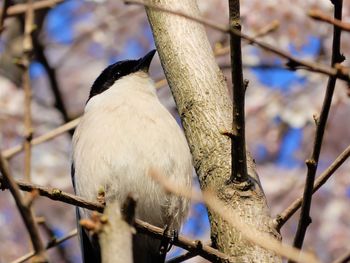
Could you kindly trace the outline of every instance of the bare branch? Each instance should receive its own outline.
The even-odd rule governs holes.
[[[313,187],[313,193],[315,193],[333,174],[347,159],[350,155],[350,146],[348,146],[336,159],[321,175],[317,178]],[[279,230],[288,220],[300,207],[302,203],[303,199],[303,195],[297,199],[286,209],[276,217],[275,221],[276,227]]]
[[[76,236],[77,236],[77,229],[73,229],[75,230],[70,231],[67,235],[59,239],[52,239],[46,246],[46,250],[47,250],[59,245],[67,240]],[[26,261],[32,258],[35,254],[36,253],[32,251],[25,255],[11,262],[12,263],[21,263]]]
[[[308,12],[308,14],[309,16],[314,19],[320,21],[328,23],[333,25],[345,31],[350,32],[350,23],[347,23],[335,18],[328,16],[321,11],[316,9],[313,9]]]
[[[264,36],[272,32],[273,32],[279,28],[279,21],[277,20],[273,20],[273,21],[269,23],[260,29],[254,34],[253,38],[259,38]],[[216,56],[220,56],[228,54],[230,50],[230,46],[226,46],[217,48],[219,47],[214,48],[214,55]],[[242,44],[248,44],[248,42],[246,42]]]
[[[32,4],[32,7],[34,11],[41,9],[46,9],[51,8],[60,3],[64,1],[65,0],[44,0],[42,1],[37,1]],[[12,6],[7,9],[7,16],[12,16],[19,15],[25,13],[28,8],[28,4],[17,4]]]
[[[303,200],[301,208],[301,212],[296,235],[294,241],[294,246],[298,248],[302,247],[308,225],[311,223],[310,212],[315,176],[317,169],[323,138],[330,109],[334,91],[337,78],[333,76],[330,76],[328,82],[326,92],[319,119],[317,122],[316,132],[312,154],[310,159],[306,161],[306,163],[308,170],[304,189]],[[335,64],[341,63],[344,59],[340,52],[341,29],[334,27],[331,65],[335,67]],[[334,7],[334,17],[341,20],[342,14],[342,6],[343,0],[333,1]]]
[[[47,141],[51,140],[60,135],[70,130],[75,128],[78,124],[81,118],[77,118],[48,132],[47,133],[37,137],[32,140],[31,143],[32,146],[40,144]],[[3,157],[8,159],[19,153],[23,150],[23,145],[18,145],[3,151],[2,153]]]
[[[94,210],[99,212],[103,212],[104,206],[97,202],[90,202],[79,197],[62,191],[58,189],[40,186],[28,183],[18,182],[17,183],[20,189],[20,190],[29,192],[34,190],[38,190],[39,195],[47,197],[53,200],[63,202],[68,204],[77,206],[91,210]],[[190,251],[194,251],[204,258],[211,260],[224,260],[223,262],[228,259],[228,256],[221,252],[209,246],[203,244],[199,241],[194,241],[181,236],[177,237],[179,238],[174,243],[174,245],[181,247]],[[139,231],[146,234],[150,235],[158,239],[164,238],[164,229],[154,226],[140,220],[135,220],[135,228]],[[7,185],[0,181],[2,189],[8,189]],[[169,234],[168,238],[173,238]],[[1,176],[0,179],[3,180]]]
[[[28,181],[30,181],[31,175],[31,143],[33,132],[31,110],[32,92],[30,82],[29,67],[31,60],[33,48],[32,36],[32,32],[34,27],[34,13],[32,4],[32,0],[28,0],[27,9],[25,15],[24,33],[23,44],[23,55],[22,59],[21,64],[24,70],[23,73],[23,87],[25,96],[24,103],[24,119],[25,135],[24,146],[23,144],[25,154],[24,165],[24,178]]]
[[[39,225],[41,227],[39,228],[44,230],[49,240],[48,244],[46,245],[46,249],[48,249],[48,246],[51,245],[52,247],[53,243],[55,247],[56,245],[57,254],[59,255],[60,259],[62,262],[71,263],[67,254],[67,250],[70,248],[63,246],[57,246],[56,241],[57,243],[57,238],[56,238],[54,229],[52,227],[44,217],[40,217],[42,218],[36,218],[36,221]]]
[[[0,171],[2,175],[2,179],[1,188],[4,188],[4,186],[9,189],[11,193],[14,198],[19,211],[21,215],[25,225],[27,229],[37,258],[37,262],[46,262],[45,249],[39,234],[38,228],[31,210],[30,207],[25,206],[23,199],[21,195],[18,187],[10,172],[8,165],[5,159],[4,159],[0,153]]]
[[[35,190],[39,191],[39,195],[47,197],[52,200],[59,201],[69,204],[77,206],[91,210],[95,210],[99,212],[103,212],[104,206],[97,202],[88,202],[82,198],[79,197],[62,191],[62,190],[55,188],[46,187],[37,185],[31,183],[16,181],[20,190],[28,192]],[[8,188],[5,183],[4,185],[2,182],[1,187],[2,189],[6,189]],[[1,177],[0,177],[1,180],[3,178]]]
[[[245,86],[243,82],[242,54],[241,51],[241,39],[238,35],[231,34],[230,43],[231,56],[232,80],[233,87],[232,92],[233,97],[232,100],[233,104],[232,121],[231,151],[231,182],[246,182],[250,179],[247,174],[247,161],[245,139],[245,113],[244,109],[245,105]],[[240,0],[229,0],[229,13],[230,27],[232,30],[241,31],[240,12]]]
[[[190,252],[197,253],[202,257],[212,262],[217,262],[218,260],[222,260],[219,262],[229,262],[228,256],[221,252],[211,247],[204,244],[198,240],[191,240],[185,237],[180,235],[178,238],[173,241],[173,244],[186,250]],[[137,218],[135,222],[135,227],[138,232],[142,233],[147,234],[156,238],[160,239],[165,235],[168,239],[173,237],[169,234],[164,234],[164,230],[142,221]]]
[[[314,263],[319,262],[313,254],[300,251],[300,250],[282,243],[274,238],[270,235],[257,229],[257,228],[242,221],[237,214],[232,211],[227,209],[222,201],[218,199],[212,191],[208,190],[202,191],[201,194],[185,186],[180,186],[166,177],[159,174],[157,170],[152,170],[147,174],[167,191],[176,195],[191,199],[198,202],[203,202],[211,209],[226,221],[234,228],[238,230],[245,239],[265,249],[273,251],[277,254],[297,262],[303,262],[307,263],[314,262]]]
[[[287,65],[293,70],[300,65],[304,69],[313,72],[321,73],[329,76],[341,79],[345,81],[350,82],[350,74],[349,70],[345,68],[339,69],[333,67],[329,67],[315,63],[303,60],[292,56],[287,52],[281,50],[261,41],[256,40],[256,39],[238,31],[232,29],[227,26],[218,24],[198,17],[194,17],[181,12],[168,9],[142,1],[136,0],[123,0],[127,4],[135,4],[142,5],[155,10],[165,12],[171,14],[180,16],[212,28],[221,32],[236,35],[249,42],[249,44],[257,46],[281,57],[288,61]]]

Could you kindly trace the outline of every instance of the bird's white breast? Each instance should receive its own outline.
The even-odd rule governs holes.
[[[129,76],[123,77],[106,91],[90,99],[86,106],[84,115],[74,134],[73,141],[73,160],[75,168],[75,186],[77,194],[92,201],[96,200],[99,189],[103,189],[106,193],[106,201],[117,200],[122,203],[127,194],[131,192],[139,196],[137,214],[140,218],[161,226],[168,223],[166,217],[173,217],[174,228],[178,228],[188,207],[188,202],[182,198],[167,196],[162,190],[147,174],[150,169],[155,169],[163,175],[168,177],[181,185],[190,185],[192,170],[191,157],[186,140],[181,130],[173,117],[161,104],[156,95],[154,85],[150,78],[144,73],[139,72]]]

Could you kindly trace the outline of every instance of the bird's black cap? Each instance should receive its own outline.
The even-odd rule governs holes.
[[[100,94],[105,91],[109,89],[117,80],[132,73],[138,72],[139,71],[143,71],[147,73],[152,60],[156,51],[157,50],[153,50],[148,52],[145,56],[137,60],[125,60],[117,62],[107,67],[99,76],[92,85],[89,96],[88,101],[94,96]]]

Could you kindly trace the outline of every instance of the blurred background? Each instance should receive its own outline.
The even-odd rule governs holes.
[[[41,135],[81,115],[92,83],[106,66],[119,60],[130,58],[138,58],[154,47],[153,37],[143,8],[111,0],[67,0],[50,9],[36,12],[36,30],[34,34],[34,56],[30,68],[30,76],[33,93],[32,110],[34,137]],[[282,211],[297,197],[302,193],[306,172],[305,160],[310,156],[315,130],[313,115],[319,113],[327,81],[327,76],[303,71],[288,71],[284,69],[284,61],[274,55],[243,43],[244,77],[249,80],[246,99],[246,126],[248,146],[257,163],[257,168],[273,216]],[[289,52],[295,56],[318,63],[329,65],[332,39],[332,26],[314,21],[306,15],[311,8],[321,9],[325,14],[333,15],[332,3],[327,0],[267,0],[242,0],[241,5],[243,31],[253,36],[276,20],[279,24],[279,28],[261,37],[263,41]],[[308,230],[304,247],[315,252],[325,262],[330,262],[350,249],[350,175],[350,163],[346,162],[314,197],[311,212],[313,222]],[[22,71],[15,63],[22,53],[23,17],[6,18],[5,27],[0,39],[0,143],[2,151],[21,144],[24,139],[24,94],[22,86]],[[36,184],[58,188],[72,193],[70,166],[71,134],[66,133],[33,148],[32,159],[32,181]],[[318,174],[328,167],[350,143],[350,101],[345,83],[338,81],[326,131],[319,165]],[[9,191],[2,191],[0,195],[0,262],[10,262],[31,251],[28,235]],[[34,202],[35,215],[45,220],[40,229],[45,241],[49,240],[51,235],[62,237],[75,228],[75,210],[72,206],[39,197]],[[200,204],[193,204],[189,218],[182,231],[188,237],[209,241],[209,224],[205,207]],[[227,78],[228,87],[231,88],[229,53],[223,51],[229,42],[229,36],[208,28],[208,36],[217,55],[217,61]],[[77,236],[49,251],[50,262],[82,262]],[[228,17],[227,0],[197,0],[203,17],[227,25]],[[168,86],[163,82],[158,91],[162,103],[178,118],[175,105]],[[11,169],[16,179],[23,179],[24,169],[24,156],[23,152],[10,158]],[[291,244],[296,230],[298,217],[294,215],[282,229],[283,241]],[[155,81],[165,79],[158,57],[152,63],[150,72]],[[342,54],[350,55],[350,34],[342,33]],[[343,15],[344,21],[350,22],[350,1],[344,1]],[[170,255],[179,255],[179,249],[173,249]],[[195,258],[191,262],[205,262],[199,258]],[[343,65],[350,66],[347,59]]]

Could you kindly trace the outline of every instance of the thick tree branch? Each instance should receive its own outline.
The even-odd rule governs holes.
[[[348,146],[336,159],[321,175],[317,178],[313,187],[313,193],[315,193],[334,173],[350,156],[350,146]],[[303,196],[302,196],[297,199],[282,212],[275,218],[276,229],[279,230],[288,220],[301,206],[303,200]]]
[[[311,223],[310,212],[315,176],[316,172],[325,130],[329,112],[330,110],[332,100],[336,82],[336,77],[331,76],[328,81],[326,92],[319,119],[317,121],[316,132],[312,154],[310,159],[306,161],[306,164],[308,169],[304,191],[300,217],[297,232],[294,241],[294,246],[298,248],[302,247],[308,225]],[[341,30],[337,27],[334,26],[333,36],[332,57],[331,65],[334,66],[344,60],[344,58],[340,53],[340,48]],[[342,0],[332,1],[334,5],[334,18],[341,20],[342,14]]]
[[[232,77],[233,113],[231,144],[231,182],[237,182],[239,183],[248,181],[247,168],[247,163],[245,139],[245,86],[243,80],[242,55],[241,48],[241,39],[238,35],[231,34],[230,43],[231,57]],[[229,0],[229,22],[231,30],[241,31],[240,14],[240,0]]]
[[[194,164],[202,189],[212,188],[218,194],[218,198],[224,202],[228,211],[232,211],[240,215],[242,221],[255,228],[274,237],[280,236],[272,227],[271,220],[265,198],[256,173],[252,159],[248,160],[248,174],[252,180],[252,185],[230,183],[231,173],[231,139],[227,136],[223,136],[222,131],[232,131],[232,104],[223,75],[216,63],[214,55],[203,25],[192,21],[185,16],[171,15],[160,10],[170,10],[175,14],[187,12],[189,17],[199,19],[200,14],[195,0],[185,0],[181,1],[169,0],[153,0],[147,2],[147,13],[152,29],[159,56],[166,76],[177,106],[194,161]],[[257,261],[266,262],[273,258],[277,263],[280,258],[273,252],[248,241],[244,238],[242,234],[213,210],[209,208],[209,217],[211,225],[211,239],[213,246],[230,256],[231,261],[242,262]],[[157,4],[160,8],[153,8]]]

